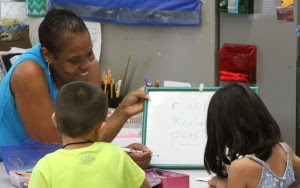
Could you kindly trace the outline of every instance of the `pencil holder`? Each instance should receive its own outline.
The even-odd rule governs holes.
[[[111,108],[117,108],[118,106],[121,102],[123,98],[124,97],[116,97],[114,98],[108,98],[108,107]]]
[[[231,81],[244,82],[248,84],[254,84],[256,81],[256,45],[234,44],[224,43],[219,53],[220,80],[221,81]]]

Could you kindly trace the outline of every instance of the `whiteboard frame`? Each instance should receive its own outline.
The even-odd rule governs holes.
[[[193,92],[197,91],[201,92],[198,87],[145,87],[145,93],[149,94],[149,92],[159,92],[164,91],[162,92],[168,91],[173,92],[171,91]],[[192,164],[194,165],[188,164],[150,164],[150,167],[153,168],[173,169],[205,169],[204,164]],[[147,131],[147,127],[148,107],[148,100],[145,100],[144,103],[143,119],[142,132],[142,144],[147,145],[147,137],[146,139]],[[204,93],[206,91],[216,91],[221,87],[204,87],[203,89]],[[253,91],[259,94],[259,87],[250,87]]]

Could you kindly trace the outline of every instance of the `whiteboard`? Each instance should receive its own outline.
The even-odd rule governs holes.
[[[202,92],[196,87],[182,87],[178,88],[174,87],[165,87],[160,88],[148,87],[144,90],[150,97],[150,99],[144,103],[142,143],[152,150],[153,154],[150,167],[177,169],[204,169],[204,153],[207,139],[206,130],[206,122],[209,103],[213,95],[220,87],[205,87]],[[257,87],[250,88],[259,94],[259,88]]]
[[[142,142],[149,148],[150,148],[154,155],[152,158],[150,165],[151,167],[168,168],[204,168],[203,156],[207,138],[206,135],[206,121],[208,105],[212,96],[218,88],[205,88],[202,92],[197,88],[146,88],[146,93],[150,96],[150,100],[145,103],[143,123],[143,135]]]

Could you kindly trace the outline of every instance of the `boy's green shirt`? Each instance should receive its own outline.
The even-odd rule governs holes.
[[[138,166],[135,163],[120,147],[109,143],[97,142],[87,147],[71,150],[60,149],[53,153],[47,155],[38,162],[33,171],[29,184],[29,188],[81,188],[85,187],[92,188],[100,187],[109,188],[140,188],[145,178],[145,172]]]

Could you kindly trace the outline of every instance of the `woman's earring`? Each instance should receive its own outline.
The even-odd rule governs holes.
[[[51,75],[50,72],[50,66],[49,68],[50,64],[47,59],[46,61],[48,65],[48,71],[49,77]]]

